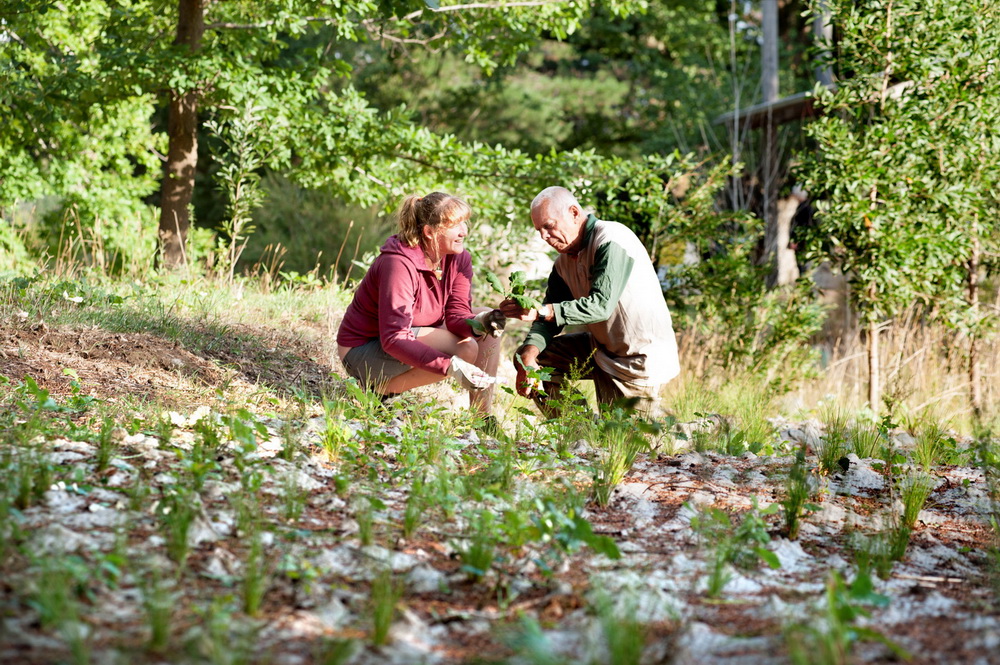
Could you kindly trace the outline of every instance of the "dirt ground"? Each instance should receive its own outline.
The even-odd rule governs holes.
[[[630,612],[645,624],[646,662],[776,663],[787,660],[782,634],[791,614],[808,615],[822,601],[829,570],[850,571],[845,532],[864,529],[864,521],[888,500],[883,491],[843,493],[848,478],[829,479],[831,490],[796,542],[783,539],[778,521],[771,520],[772,545],[783,567],[737,575],[720,598],[710,599],[704,592],[706,549],[690,529],[691,507],[714,506],[742,513],[755,495],[763,506],[779,500],[788,459],[689,453],[641,458],[607,507],[587,506],[594,532],[614,538],[624,557],[613,562],[587,551],[567,558],[554,577],[543,577],[535,567],[507,571],[520,592],[510,603],[498,597],[499,585],[464,582],[448,526],[426,528],[410,541],[396,541],[394,552],[417,563],[399,572],[411,576],[416,569],[447,582],[447,590],[414,589],[403,595],[403,626],[396,631],[397,642],[409,647],[368,649],[351,662],[494,662],[514,653],[496,628],[515,624],[522,613],[535,617],[549,632],[553,648],[567,662],[589,662],[596,652],[589,650],[594,617],[586,608],[596,592],[635,598]],[[146,402],[189,411],[220,387],[251,396],[263,385],[286,391],[305,390],[314,395],[337,390],[337,369],[322,360],[331,356],[328,345],[269,332],[267,341],[234,353],[232,345],[199,355],[151,334],[115,333],[95,328],[50,328],[40,325],[0,328],[0,374],[16,381],[29,376],[55,395],[70,395],[75,372],[82,391],[112,404]],[[943,467],[934,472],[939,481],[913,535],[911,550],[886,582],[876,581],[878,591],[892,597],[890,608],[867,622],[904,646],[921,663],[1000,663],[1000,614],[988,577],[984,552],[992,543],[989,528],[976,510],[985,488],[973,468]],[[342,572],[316,563],[327,595],[303,595],[294,583],[277,584],[264,603],[260,653],[270,662],[320,663],[315,650],[317,636],[364,637],[356,628],[332,627],[324,612],[341,603],[358,616],[371,583],[348,565]],[[328,465],[315,458],[302,469],[316,481],[300,521],[313,561],[332,561],[344,551],[355,557],[375,556],[354,544],[357,528],[330,482]],[[38,623],[17,614],[11,579],[0,583],[6,621],[0,653],[10,663],[40,663],[63,659],[57,647],[40,637]],[[98,637],[96,644],[123,654],[140,648],[143,628],[135,615],[105,613],[100,603],[121,596],[120,590],[103,589],[92,601],[93,616],[86,619]],[[209,570],[246,553],[238,538],[211,538],[192,552],[192,570]],[[856,651],[856,662],[895,662],[899,659],[883,646],[869,643]],[[53,530],[63,518],[58,510],[39,508],[28,520],[40,533]],[[129,541],[141,550],[155,533],[144,518],[137,521]],[[405,508],[405,494],[386,497],[387,522],[397,521]],[[199,582],[221,594],[228,590],[213,575],[202,574]],[[166,462],[153,455],[145,465],[151,475],[167,471]],[[89,498],[72,509],[74,514],[91,510],[98,500]],[[205,509],[221,521],[222,496]],[[788,423],[781,436],[792,440],[800,430]],[[179,607],[185,622],[198,623],[198,615]],[[151,454],[136,443],[128,459]],[[89,452],[78,445],[75,449],[85,463]],[[102,526],[93,535],[114,531]]]

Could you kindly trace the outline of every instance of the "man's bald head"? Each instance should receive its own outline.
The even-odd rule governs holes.
[[[567,208],[572,205],[580,207],[576,198],[568,189],[558,186],[552,186],[544,189],[534,198],[531,204],[531,211],[543,206],[549,206],[563,208]]]
[[[531,219],[535,228],[546,242],[560,253],[576,253],[582,244],[587,216],[574,195],[564,187],[552,186],[541,191],[533,200],[531,206]]]

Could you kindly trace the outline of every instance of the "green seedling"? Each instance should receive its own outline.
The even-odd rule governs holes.
[[[831,571],[827,581],[826,604],[821,617],[813,623],[798,623],[788,628],[785,633],[785,640],[793,663],[801,664],[843,665],[854,661],[851,655],[856,643],[874,641],[884,644],[901,659],[909,660],[910,656],[906,651],[876,630],[865,625],[865,620],[871,616],[868,607],[885,607],[889,601],[888,597],[875,593],[867,566],[860,566],[854,581],[848,586],[837,571]]]
[[[473,523],[472,532],[467,540],[456,547],[457,553],[462,565],[461,570],[468,575],[470,580],[477,582],[482,580],[491,568],[496,557],[496,551],[495,546],[497,531],[492,513],[485,511],[481,511]]]
[[[386,569],[380,572],[372,582],[370,599],[371,605],[372,627],[371,641],[377,647],[387,643],[390,629],[396,614],[396,606],[402,596],[404,589],[403,582],[394,578],[391,570]]]
[[[179,486],[164,489],[163,495],[157,504],[157,512],[159,519],[159,526],[166,543],[167,553],[169,557],[179,565],[183,566],[190,552],[189,537],[190,528],[196,516],[196,497],[191,491]]]
[[[935,481],[934,477],[925,473],[911,473],[900,479],[899,484],[900,493],[903,505],[902,526],[912,530],[916,523],[919,514],[934,487]]]
[[[269,585],[269,578],[266,559],[260,534],[256,533],[252,538],[245,565],[244,576],[242,583],[243,603],[243,612],[252,617],[257,616]]]
[[[499,277],[491,272],[486,272],[486,279],[494,291],[502,296],[504,300],[513,300],[524,309],[538,309],[543,305],[540,301],[526,294],[527,287],[525,273],[522,271],[514,271],[510,274],[509,281],[509,286],[505,287]]]
[[[691,527],[708,550],[709,572],[706,582],[708,597],[717,597],[731,578],[730,565],[747,570],[755,569],[762,561],[773,569],[780,568],[780,562],[775,554],[765,546],[771,541],[765,516],[776,513],[779,505],[773,504],[764,510],[758,510],[757,497],[752,497],[752,508],[735,522],[729,513],[721,509],[709,506],[695,512],[691,519]]]
[[[795,461],[786,480],[785,496],[781,501],[788,540],[796,540],[804,511],[815,511],[819,509],[816,505],[807,502],[811,494],[811,490],[808,478],[808,471],[805,461],[805,451],[803,446],[796,453]]]

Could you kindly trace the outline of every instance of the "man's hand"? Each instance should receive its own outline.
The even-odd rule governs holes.
[[[523,308],[514,299],[505,299],[499,305],[499,310],[508,318],[516,319],[528,322],[532,322],[538,319],[545,320],[552,320],[554,313],[551,303],[542,306],[541,310]]]
[[[514,357],[514,363],[516,370],[516,380],[515,382],[517,393],[524,397],[530,397],[533,393],[541,388],[541,382],[536,378],[532,378],[528,376],[528,370],[538,370],[537,359],[540,350],[537,347],[531,345],[520,348]]]

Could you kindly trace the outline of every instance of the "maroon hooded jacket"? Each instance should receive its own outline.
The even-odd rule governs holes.
[[[428,265],[421,247],[407,247],[394,235],[388,239],[358,287],[339,328],[337,339],[339,345],[354,348],[377,338],[386,352],[406,364],[438,374],[446,375],[451,357],[417,340],[412,329],[416,327],[444,327],[460,338],[473,337],[473,330],[464,320],[471,317],[471,257],[468,251],[444,257],[442,279],[438,279]]]

